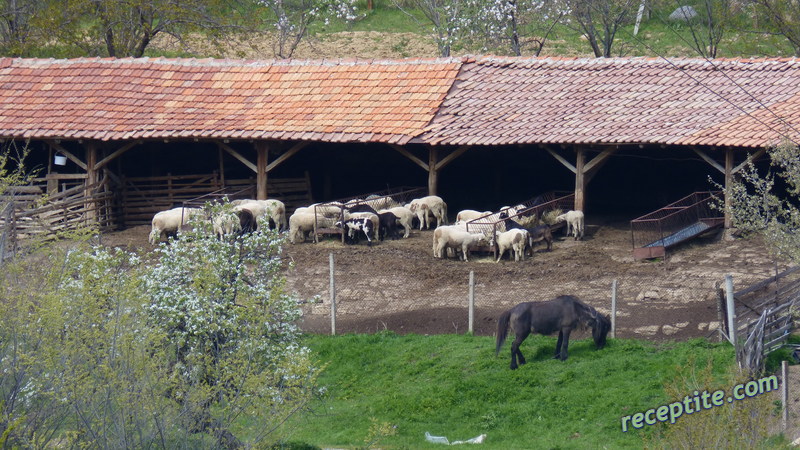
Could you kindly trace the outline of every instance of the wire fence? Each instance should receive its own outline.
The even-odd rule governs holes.
[[[474,306],[473,332],[490,336],[496,328],[495,318],[503,311],[523,301],[545,301],[566,294],[575,295],[605,314],[614,313],[615,337],[655,340],[674,339],[681,340],[698,337],[721,339],[718,329],[723,312],[719,310],[719,290],[725,273],[710,271],[702,273],[682,271],[668,262],[626,266],[622,271],[599,267],[592,273],[575,272],[556,267],[537,269],[534,273],[516,264],[472,263],[442,262],[435,270],[426,265],[365,263],[363,259],[343,256],[334,259],[333,267],[314,268],[314,275],[292,280],[291,288],[304,298],[317,297],[321,300],[306,311],[320,324],[330,318],[331,293],[329,273],[335,278],[335,297],[340,332],[367,332],[387,328],[401,332],[440,333],[467,332],[470,300]],[[748,286],[776,274],[779,267],[734,272],[733,277],[738,287]],[[314,331],[326,332],[321,324]]]

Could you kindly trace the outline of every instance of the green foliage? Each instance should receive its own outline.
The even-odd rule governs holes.
[[[405,335],[384,332],[373,335],[308,336],[306,342],[328,366],[319,381],[328,388],[326,397],[314,403],[314,420],[296,419],[286,425],[291,438],[326,447],[360,446],[375,422],[396,425],[396,435],[385,437],[378,446],[400,448],[438,448],[424,441],[425,431],[454,440],[470,439],[486,432],[487,438],[481,447],[496,449],[569,447],[574,448],[641,448],[641,435],[621,432],[620,418],[670,401],[662,386],[676,376],[676,367],[687,363],[693,355],[704,355],[714,361],[714,374],[721,379],[734,357],[729,345],[708,343],[702,340],[657,345],[633,340],[611,340],[605,349],[596,351],[590,338],[571,341],[569,359],[563,362],[552,359],[555,337],[530,336],[522,346],[529,363],[514,371],[508,370],[509,344],[495,358],[493,338],[445,335],[427,336]],[[643,430],[646,437],[653,430]]]
[[[9,445],[22,447],[71,446],[126,448],[158,447],[163,448],[233,447],[263,443],[288,416],[302,409],[317,391],[314,387],[318,372],[307,349],[298,342],[299,334],[293,322],[298,316],[298,301],[284,294],[278,255],[282,241],[272,232],[218,239],[211,237],[206,224],[198,222],[193,232],[160,247],[156,265],[143,264],[139,257],[129,252],[88,245],[85,241],[65,241],[33,248],[29,254],[6,263],[0,277],[0,300],[5,308],[0,320],[0,435]],[[246,417],[249,426],[244,430],[240,424]]]
[[[778,428],[779,412],[773,403],[774,396],[762,395],[756,397],[724,404],[720,406],[681,416],[674,424],[663,423],[659,425],[651,443],[652,448],[728,448],[732,449],[755,448],[770,448],[768,441],[772,432]],[[745,373],[739,371],[735,366],[731,366],[724,379],[714,376],[712,363],[709,359],[705,365],[699,364],[692,358],[684,365],[678,367],[676,376],[665,384],[665,390],[670,398],[677,401],[694,392],[724,390],[728,392],[735,385],[749,381]]]
[[[13,140],[0,143],[0,195],[6,193],[11,186],[17,186],[26,184],[31,177],[35,176],[35,172],[28,170],[25,164],[25,160],[30,152],[28,146],[28,142],[21,146]]]
[[[800,197],[800,150],[795,143],[784,139],[782,143],[768,150],[772,168],[765,174],[761,174],[751,162],[743,171],[741,178],[726,189],[726,194],[731,200],[731,213],[734,226],[745,234],[761,234],[769,248],[779,257],[788,258],[796,262],[800,260],[800,236],[797,232],[800,228],[800,210],[797,202]]]

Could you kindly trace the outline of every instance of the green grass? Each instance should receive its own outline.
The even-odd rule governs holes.
[[[521,347],[529,363],[514,372],[509,369],[509,343],[505,345],[499,357],[494,356],[493,338],[452,335],[421,336],[380,333],[374,335],[308,336],[306,343],[315,351],[326,368],[320,383],[328,388],[325,397],[313,405],[313,412],[287,424],[283,433],[288,441],[305,442],[323,447],[352,447],[363,446],[373,424],[390,424],[396,426],[396,434],[380,440],[377,446],[395,448],[437,448],[424,442],[424,432],[447,436],[451,441],[467,439],[486,433],[488,439],[480,448],[637,448],[642,446],[642,434],[620,431],[620,418],[673,401],[664,394],[664,384],[676,378],[678,366],[694,361],[697,367],[704,367],[708,358],[713,361],[715,373],[721,380],[734,360],[730,345],[709,343],[703,340],[658,345],[634,340],[611,340],[605,349],[596,352],[591,340],[574,340],[570,346],[570,357],[565,363],[551,358],[556,340],[552,337],[532,336]],[[654,430],[643,430],[648,435]]]

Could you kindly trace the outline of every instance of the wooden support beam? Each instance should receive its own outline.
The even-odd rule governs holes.
[[[246,158],[228,145],[222,142],[217,142],[217,145],[222,149],[241,162],[247,167],[253,171],[257,173],[257,169],[256,165],[251,162]]]
[[[460,156],[470,148],[467,144],[458,148],[437,163],[435,169],[439,171],[455,159]]]
[[[267,188],[267,182],[268,174],[267,170],[268,160],[268,146],[266,142],[262,141],[258,141],[255,143],[255,147],[257,154],[257,162],[256,191],[256,198],[259,200],[266,200],[268,195]]]
[[[584,171],[588,178],[586,181],[587,185],[588,182],[605,162],[616,152],[617,148],[608,148],[596,156],[584,166]]]
[[[725,206],[724,213],[724,228],[727,229],[731,228],[732,224],[732,216],[731,212],[732,200],[729,193],[734,181],[733,177],[734,159],[733,151],[730,147],[725,150],[725,169],[724,173],[725,177],[725,195],[724,202]]]
[[[585,177],[585,149],[576,149],[575,183],[574,210],[584,211],[585,203],[585,188],[586,184]]]
[[[713,167],[723,174],[726,174],[726,169],[712,158],[702,151],[695,148],[692,148],[693,151],[704,160]]]
[[[309,142],[299,142],[277,158],[271,163],[266,166],[266,172],[268,173],[292,156],[304,148],[309,145]]]
[[[132,142],[123,146],[98,162],[94,167],[98,170],[104,168],[106,165],[126,152],[131,149],[139,143],[137,142]]]
[[[50,145],[57,151],[61,153],[78,166],[85,171],[87,170],[87,165],[81,160],[73,154],[64,148],[58,143],[51,143]]]
[[[564,166],[573,173],[577,173],[577,168],[573,165],[563,157],[548,147],[545,147],[545,150],[549,153]]]
[[[429,175],[428,178],[428,195],[437,195],[438,189],[438,173],[437,166],[438,148],[430,145],[429,150],[429,160],[428,165],[429,169],[428,171]]]
[[[419,158],[409,152],[409,151],[402,147],[397,145],[390,145],[390,147],[394,149],[406,157],[426,171],[429,171],[429,165],[423,161]]]
[[[736,174],[746,167],[750,162],[754,161],[759,158],[760,158],[767,152],[767,148],[763,148],[751,155],[750,155],[741,163],[737,166],[732,169],[732,174]]]
[[[88,198],[93,194],[91,189],[95,189],[99,178],[99,172],[97,168],[98,146],[95,142],[89,142],[86,147],[86,167],[87,177],[85,187],[86,187],[84,195]],[[97,222],[97,212],[93,202],[89,201],[86,207],[86,219],[89,224]]]

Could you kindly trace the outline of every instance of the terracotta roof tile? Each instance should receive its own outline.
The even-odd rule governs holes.
[[[794,59],[738,60],[675,60],[670,62],[648,58],[618,59],[532,58],[476,58],[467,60],[427,132],[414,141],[441,144],[481,143],[504,144],[564,143],[676,143],[686,145],[734,145],[748,147],[761,147],[775,140],[779,130],[800,129],[800,61]],[[780,116],[784,124],[774,118]]]
[[[1,58],[0,63],[0,137],[20,136],[20,127],[28,138],[76,137],[108,140],[121,139],[213,136],[217,138],[251,136],[277,138],[288,135],[295,139],[324,139],[326,133],[336,133],[328,139],[340,141],[359,141],[368,140],[405,142],[417,135],[428,125],[461,66],[460,60],[445,59],[414,62],[382,61],[253,61],[154,59],[95,59],[49,60]],[[395,136],[374,124],[389,121],[402,135]],[[411,104],[411,98],[422,98],[422,108]],[[390,98],[392,107],[372,108],[389,104]]]

